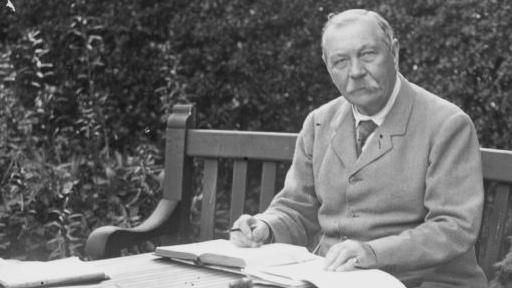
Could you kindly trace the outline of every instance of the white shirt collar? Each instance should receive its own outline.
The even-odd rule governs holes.
[[[360,121],[371,120],[375,122],[380,127],[385,118],[393,106],[396,100],[401,85],[401,81],[398,75],[397,75],[394,87],[391,95],[388,101],[384,107],[377,113],[371,116],[365,115],[360,113],[354,105],[352,105],[352,111],[354,116],[355,122],[355,127],[357,127]]]

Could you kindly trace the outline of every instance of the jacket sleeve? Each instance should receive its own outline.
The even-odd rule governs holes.
[[[275,241],[289,243],[306,246],[311,244],[320,229],[317,216],[319,203],[315,193],[313,172],[312,167],[312,145],[314,137],[313,112],[306,119],[296,141],[296,145],[292,163],[287,173],[283,189],[275,196],[268,209],[261,214],[254,216],[266,222],[271,228]]]
[[[403,270],[419,268],[424,268],[450,260],[466,252],[474,246],[480,228],[484,197],[480,150],[475,130],[470,118],[461,111],[452,115],[440,126],[431,141],[428,166],[425,181],[424,205],[427,212],[423,223],[412,229],[406,230],[399,234],[372,240],[368,242],[374,250],[377,257],[378,267],[392,267]]]

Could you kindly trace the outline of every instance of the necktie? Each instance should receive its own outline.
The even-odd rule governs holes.
[[[362,146],[363,147],[369,135],[376,129],[377,125],[371,120],[363,120],[365,121],[360,121],[357,127],[356,142],[356,146],[357,156],[361,155],[362,150]]]

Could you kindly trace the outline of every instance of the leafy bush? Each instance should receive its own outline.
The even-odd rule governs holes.
[[[5,79],[0,85],[0,188],[2,193],[0,213],[0,257],[50,258],[81,254],[85,237],[92,228],[109,223],[131,226],[149,213],[160,192],[164,119],[171,105],[178,102],[197,102],[200,127],[277,131],[298,131],[307,112],[338,95],[322,63],[319,39],[322,25],[330,12],[359,7],[377,10],[392,23],[400,42],[401,71],[410,80],[461,106],[474,120],[482,146],[512,150],[512,116],[509,96],[512,91],[512,44],[509,36],[512,32],[511,4],[504,0],[488,1],[467,0],[453,1],[304,0],[298,1],[196,0],[155,1],[151,0],[87,1],[81,0],[57,1],[17,0],[15,14],[6,9],[0,10],[0,74]]]
[[[126,27],[110,25],[108,17],[89,16],[84,3],[70,3],[67,7],[55,2],[42,3],[34,1],[18,6],[19,16],[8,15],[4,18],[11,23],[20,22],[3,31],[13,36],[3,47],[1,72],[4,76],[0,96],[2,104],[0,116],[3,127],[1,137],[0,169],[2,177],[2,208],[0,215],[3,229],[0,235],[0,256],[6,257],[46,259],[82,254],[83,243],[92,227],[108,224],[131,226],[140,222],[151,210],[160,192],[162,154],[159,147],[160,119],[168,106],[161,106],[162,102],[168,101],[169,76],[161,73],[173,68],[173,58],[167,55],[155,58],[169,60],[153,67],[152,56],[165,54],[165,44],[148,41],[144,46],[146,59],[139,59],[125,66],[126,59],[137,52],[128,47],[129,53],[121,53],[122,47],[133,38],[118,33]],[[32,13],[35,18],[40,17],[38,24],[22,23],[26,12]],[[155,88],[166,93],[162,100],[155,96]],[[146,90],[146,82],[154,82],[157,87]]]

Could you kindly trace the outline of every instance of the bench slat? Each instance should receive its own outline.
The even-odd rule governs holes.
[[[259,207],[259,211],[263,211],[267,208],[275,194],[276,178],[277,165],[276,162],[263,162],[262,170],[261,185],[261,190]]]
[[[291,133],[258,132],[236,131],[211,130],[193,129],[188,131],[187,138],[187,148],[186,152],[188,156],[207,157],[238,158],[255,159],[281,161],[291,161],[293,155],[297,134]]]
[[[214,233],[215,208],[216,204],[216,198],[218,167],[218,159],[205,159],[204,162],[203,191],[202,206],[200,221],[200,241],[204,241],[206,240],[213,239]]]
[[[487,223],[491,223],[494,225],[487,225],[489,230],[486,241],[484,244],[485,254],[479,263],[487,275],[491,280],[494,273],[493,265],[499,260],[502,246],[502,240],[504,239],[506,216],[507,218],[507,212],[509,208],[510,190],[510,186],[508,185],[499,183],[498,185],[491,185],[490,189],[495,190],[494,199],[492,207]],[[488,193],[493,191],[487,191]]]
[[[512,182],[512,151],[492,149],[486,148],[481,148],[482,156],[482,160],[483,172],[484,178],[497,181]]]
[[[244,207],[247,181],[247,172],[248,162],[245,160],[235,160],[233,166],[233,170],[232,189],[231,196],[230,219],[230,227],[233,223],[244,211]]]

